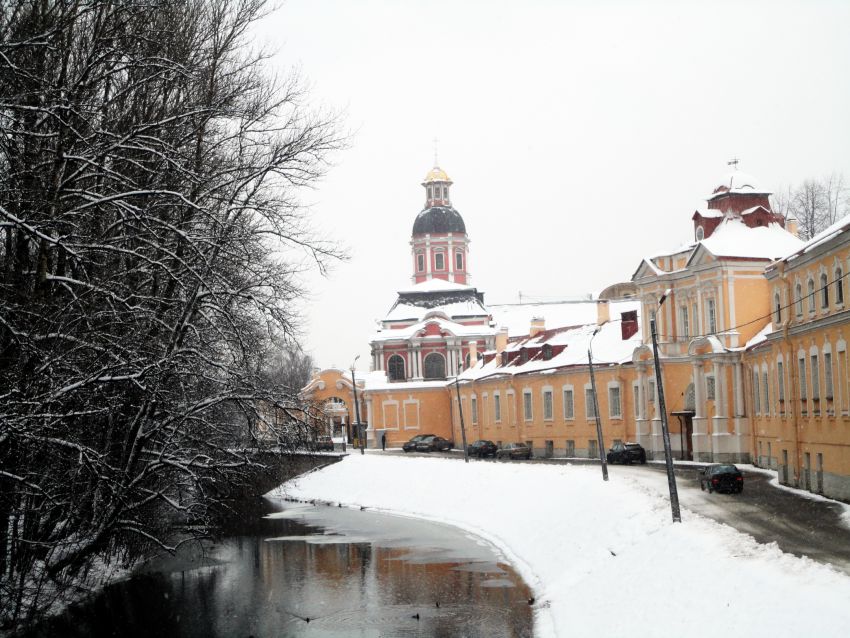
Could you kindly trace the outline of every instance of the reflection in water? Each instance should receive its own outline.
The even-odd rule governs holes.
[[[242,525],[238,533],[200,552],[198,546],[151,564],[146,573],[109,588],[97,598],[26,634],[30,636],[219,636],[388,637],[421,636],[518,637],[532,635],[532,617],[527,588],[509,566],[502,562],[490,546],[455,529],[427,522],[329,506],[274,502],[266,509],[267,516]]]

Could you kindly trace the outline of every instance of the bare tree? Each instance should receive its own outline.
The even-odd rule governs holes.
[[[143,2],[9,0],[0,11],[0,530],[0,624],[6,628],[43,612],[99,560],[133,560],[154,548],[174,549],[171,533],[175,521],[190,522],[201,533],[213,523],[216,498],[250,475],[257,462],[251,453],[266,440],[251,440],[252,424],[266,419],[268,404],[291,421],[308,422],[308,412],[292,392],[271,391],[261,371],[276,343],[294,332],[299,261],[279,257],[305,250],[319,262],[339,256],[335,247],[312,234],[297,193],[323,175],[329,155],[343,144],[333,118],[309,111],[297,77],[274,81],[247,47],[247,30],[264,12],[263,0],[147,0]]]
[[[825,204],[826,204],[825,215],[823,225],[826,227],[831,225],[850,212],[850,206],[848,206],[848,189],[843,175],[835,172],[823,179]]]
[[[841,218],[850,213],[850,191],[842,174],[835,172],[821,179],[807,179],[796,187],[789,186],[780,188],[771,198],[773,210],[786,216],[794,216],[798,221],[799,233],[802,239],[809,239]]]
[[[800,233],[803,239],[808,239],[812,237],[823,228],[827,205],[825,189],[822,183],[814,179],[807,179],[793,193],[790,211],[798,221]]]

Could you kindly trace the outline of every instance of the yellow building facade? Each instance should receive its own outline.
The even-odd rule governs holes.
[[[768,194],[752,177],[736,171],[722,178],[707,199],[707,207],[693,213],[694,236],[680,248],[643,257],[629,282],[612,285],[599,296],[556,303],[489,306],[469,283],[423,281],[402,292],[373,340],[373,369],[362,374],[361,398],[370,447],[397,446],[418,433],[451,437],[460,448],[464,428],[467,441],[528,442],[538,457],[599,457],[592,401],[588,350],[592,353],[605,448],[618,441],[638,441],[651,459],[663,457],[662,424],[650,328],[655,320],[667,417],[674,457],[706,462],[752,462],[778,471],[781,482],[850,500],[850,377],[846,345],[850,324],[845,275],[850,269],[850,221],[805,244],[797,238],[792,223],[771,211]],[[339,371],[321,371],[304,391],[317,401],[330,401],[339,421],[352,422],[352,386]],[[421,353],[440,350],[446,362],[438,379],[427,372]],[[393,369],[387,353],[395,343],[404,363]],[[414,236],[423,245],[432,241],[428,232]]]
[[[748,347],[745,357],[750,402],[754,426],[752,447],[755,461],[760,465],[777,470],[780,482],[850,501],[850,380],[847,345],[850,335],[847,274],[850,270],[850,219],[845,218],[808,242],[799,250],[770,265],[766,271],[772,318],[768,326]]]

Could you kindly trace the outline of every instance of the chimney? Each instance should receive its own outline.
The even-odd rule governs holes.
[[[785,230],[787,231],[796,237],[799,237],[799,230],[798,221],[793,215],[789,213],[785,219]]]
[[[545,317],[533,317],[531,321],[529,333],[529,337],[532,338],[541,332],[545,330]]]
[[[621,314],[621,334],[622,340],[626,340],[630,338],[638,332],[638,326],[637,311],[628,311]]]
[[[477,342],[469,342],[468,346],[470,363],[469,366],[470,368],[474,367],[477,363],[477,357],[478,359],[477,350]]]
[[[609,301],[600,299],[597,302],[597,325],[601,326],[602,325],[610,320],[610,312]]]
[[[501,327],[495,337],[495,348],[497,353],[501,353],[507,347],[508,341],[508,327]]]

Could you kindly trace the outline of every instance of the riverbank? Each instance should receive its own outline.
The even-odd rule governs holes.
[[[654,636],[665,635],[712,636],[732,630],[754,636],[791,635],[796,632],[841,637],[850,623],[850,578],[829,567],[781,552],[774,544],[757,544],[751,537],[685,510],[682,524],[671,524],[669,502],[653,478],[646,481],[613,473],[609,482],[603,484],[597,467],[475,462],[468,464],[448,459],[408,458],[371,454],[350,456],[342,462],[285,484],[274,493],[302,499],[320,499],[444,522],[480,535],[498,547],[535,592],[535,629],[538,636],[576,636],[607,635]]]

